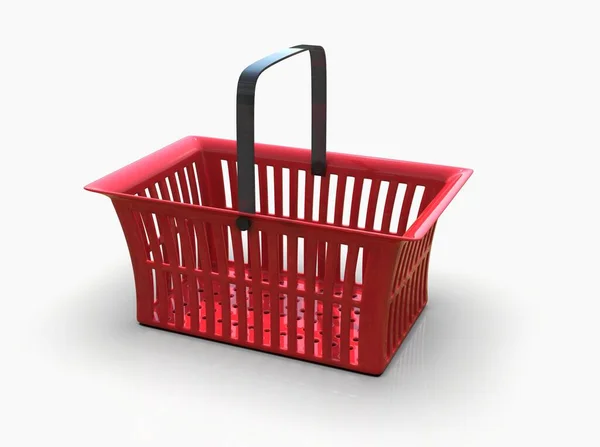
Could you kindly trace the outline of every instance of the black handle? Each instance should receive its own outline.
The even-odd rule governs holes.
[[[239,78],[237,92],[237,150],[238,172],[238,194],[239,212],[255,213],[254,127],[254,109],[256,84],[261,73],[271,66],[292,56],[308,50],[310,54],[311,64],[312,129],[312,142],[311,171],[313,175],[324,176],[326,171],[326,62],[325,51],[321,46],[303,45],[298,45],[270,55],[248,66],[241,74]],[[250,220],[243,216],[237,219],[237,227],[243,231],[250,227]]]

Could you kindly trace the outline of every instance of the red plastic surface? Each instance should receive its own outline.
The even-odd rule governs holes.
[[[249,216],[253,226],[245,233],[236,228],[237,198],[236,141],[202,137],[186,137],[85,187],[89,190],[110,196],[123,228],[132,260],[137,296],[137,319],[141,324],[374,375],[382,374],[427,302],[427,277],[429,256],[436,220],[473,172],[469,169],[328,153],[326,177],[313,177],[310,173],[310,151],[256,143],[257,214]],[[420,202],[415,201],[416,191],[423,192]],[[411,224],[410,215],[414,212],[418,216]]]

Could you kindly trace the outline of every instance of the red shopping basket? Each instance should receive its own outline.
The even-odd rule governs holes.
[[[138,322],[146,325],[378,376],[383,372],[427,302],[428,264],[436,220],[473,172],[469,169],[325,152],[326,106],[326,58],[322,47],[301,45],[273,54],[249,66],[239,77],[237,96],[237,141],[195,136],[184,138],[88,185],[85,189],[110,196],[125,234],[135,278]],[[257,78],[267,67],[306,50],[310,51],[312,84],[312,151],[254,143],[254,101]]]

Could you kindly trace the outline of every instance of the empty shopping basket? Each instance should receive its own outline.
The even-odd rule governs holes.
[[[88,185],[85,189],[110,196],[122,226],[131,257],[136,289],[137,319],[141,324],[378,376],[389,363],[427,302],[428,263],[436,221],[473,172],[469,169],[326,152],[326,59],[322,46],[299,45],[274,54],[252,64],[240,74],[237,92],[237,141],[193,136],[180,140]],[[255,89],[259,75],[270,66],[304,51],[310,52],[312,87],[312,150],[254,143],[254,107]]]

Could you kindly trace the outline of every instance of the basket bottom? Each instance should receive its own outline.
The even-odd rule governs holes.
[[[260,306],[257,306],[257,297],[250,286],[239,292],[237,285],[212,282],[212,296],[202,281],[198,281],[198,288],[186,281],[181,284],[181,295],[172,291],[168,296],[167,321],[160,321],[160,302],[154,301],[152,322],[140,322],[154,327],[222,341],[233,344],[255,348],[288,356],[312,354],[316,358],[312,361],[328,360],[323,358],[324,331],[326,324],[324,320],[325,310],[323,301],[316,299],[312,300],[312,310],[308,304],[310,302],[301,296],[291,297],[281,292],[275,301],[269,292],[263,291],[260,295]],[[342,334],[342,312],[348,310],[342,308],[342,304],[331,304],[331,360],[340,360],[342,345],[347,346],[349,366],[358,365],[359,357],[360,323],[360,311],[358,302],[350,309],[347,333]],[[306,333],[311,324],[313,330],[311,346],[307,346]],[[193,323],[192,311],[197,306],[197,324]],[[261,335],[256,328],[258,317],[262,323]],[[177,324],[177,311],[183,313],[181,324]],[[272,312],[278,312],[278,329],[275,321]],[[355,296],[361,297],[361,290],[356,290]],[[296,343],[290,343],[290,336],[294,336]],[[197,305],[192,305],[193,300],[197,300]]]

